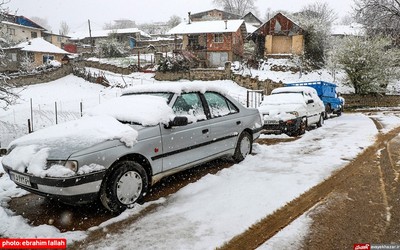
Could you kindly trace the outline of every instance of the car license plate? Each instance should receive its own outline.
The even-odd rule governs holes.
[[[279,124],[279,121],[273,120],[266,120],[265,119],[264,124],[271,124],[272,125]]]
[[[23,175],[10,171],[10,175],[12,180],[17,183],[25,186],[31,186],[30,180],[28,176]]]

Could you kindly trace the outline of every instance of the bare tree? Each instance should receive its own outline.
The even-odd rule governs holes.
[[[326,55],[327,51],[329,47],[329,37],[331,30],[331,26],[333,22],[337,19],[337,14],[331,9],[327,3],[315,2],[315,3],[304,6],[301,12],[296,13],[295,17],[299,20],[301,28],[305,29],[305,57],[312,66],[321,67],[325,63]]]
[[[13,103],[17,97],[17,96],[14,92],[13,94],[12,88],[13,86],[6,81],[10,78],[4,73],[0,72],[0,108],[5,108],[9,105]],[[2,0],[0,1],[0,66],[4,66],[8,63],[6,62],[8,61],[3,49],[6,45],[7,47],[9,43],[8,40],[7,42],[6,35],[2,33],[5,32],[2,26],[3,25],[1,21],[5,19],[8,12],[8,10],[5,5],[10,1]]]
[[[232,13],[242,16],[243,16],[249,12],[254,11],[256,11],[255,2],[257,0],[213,0],[214,4],[221,7],[226,11]]]
[[[168,27],[168,28],[172,28],[176,26],[182,22],[182,20],[179,16],[175,15],[174,15],[172,16],[171,16],[167,23]]]
[[[70,32],[70,28],[66,22],[67,21],[63,21],[60,23],[60,27],[59,34],[63,36],[69,35],[67,34]]]
[[[129,28],[133,28],[137,27],[136,22],[132,20],[126,19],[118,19],[120,20],[115,20],[111,23],[107,23],[102,27],[106,30],[123,29]]]
[[[355,7],[357,19],[360,23],[364,24],[367,29],[368,35],[390,35],[395,37],[399,37],[400,25],[400,0],[355,0],[356,9]]]
[[[49,24],[47,19],[45,18],[38,17],[36,16],[32,16],[34,17],[30,17],[30,19],[42,27],[47,30],[51,30],[51,26]]]

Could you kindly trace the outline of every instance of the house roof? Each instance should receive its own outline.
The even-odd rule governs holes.
[[[240,19],[241,17],[242,16],[232,13],[217,9],[212,9],[210,10],[209,10],[197,13],[191,14],[191,18],[202,18],[207,15],[211,12],[215,11],[216,12],[220,12],[222,15],[221,19],[224,20],[231,20]]]
[[[150,38],[151,36],[148,34],[137,28],[125,28],[127,29],[123,29],[103,30],[95,30],[91,32],[91,36],[94,38],[98,38],[110,36],[108,35],[112,34],[129,34],[140,33],[140,35],[146,37]],[[72,40],[79,40],[90,37],[89,33],[90,32],[86,31],[84,32],[80,32],[74,33],[70,35]]]
[[[201,21],[188,23],[184,22],[173,28],[167,34],[174,34],[178,35],[189,34],[194,34],[217,33],[232,33],[238,31],[244,22],[244,20],[216,20],[212,21]]]
[[[9,22],[17,25],[21,25],[27,27],[34,28],[38,29],[45,30],[45,28],[35,22],[24,16],[19,16],[8,14],[6,14],[5,19],[5,20]]]
[[[273,17],[265,23],[258,28],[253,34],[260,34],[265,35],[273,33],[284,33],[288,35],[296,33],[300,33],[303,32],[303,28],[298,24],[285,15],[279,12]],[[275,30],[275,27],[276,23],[279,23],[281,29]],[[288,22],[283,22],[281,25],[281,22],[285,20],[290,21]]]
[[[29,40],[30,41],[23,42],[15,46],[10,48],[11,49],[20,49],[21,51],[36,52],[40,52],[56,54],[70,54],[70,53],[46,41],[42,38],[36,38]]]
[[[250,20],[254,22],[255,23],[259,23],[261,26],[262,22],[259,18],[258,18],[251,12],[248,13],[241,18],[243,19],[247,22],[250,22]]]
[[[6,21],[1,21],[0,23],[13,26],[27,28],[25,29],[35,30],[42,31],[45,29],[41,28],[34,27],[32,26],[28,26],[12,22]]]

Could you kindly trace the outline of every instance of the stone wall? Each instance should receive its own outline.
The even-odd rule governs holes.
[[[342,96],[345,100],[345,109],[363,108],[378,107],[400,107],[400,95],[366,95],[342,94]]]
[[[109,71],[117,74],[128,75],[138,70],[134,68],[129,68],[119,67],[115,65],[101,63],[97,61],[80,61],[78,62],[74,62],[74,66],[75,65],[79,67],[87,67],[94,68],[106,71]]]
[[[53,81],[66,76],[72,73],[72,65],[68,64],[65,64],[60,67],[54,69],[50,69],[33,74],[22,75],[14,76],[10,76],[10,79],[7,80],[7,82],[18,87],[36,84],[48,82]]]
[[[216,80],[233,80],[239,85],[246,88],[256,90],[263,90],[265,94],[270,94],[273,89],[279,87],[283,86],[282,82],[275,82],[269,79],[265,80],[259,80],[258,77],[253,78],[250,76],[243,76],[239,74],[234,74],[231,70],[231,64],[227,63],[224,69],[192,69],[187,71],[177,72],[156,72],[155,76],[154,78],[159,81],[177,81],[183,79],[192,80],[190,81],[197,80],[209,81]]]

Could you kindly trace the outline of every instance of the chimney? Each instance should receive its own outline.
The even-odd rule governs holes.
[[[227,28],[227,22],[229,21],[225,20],[224,19],[225,25],[225,31]]]
[[[188,24],[191,24],[191,12],[188,12]]]

